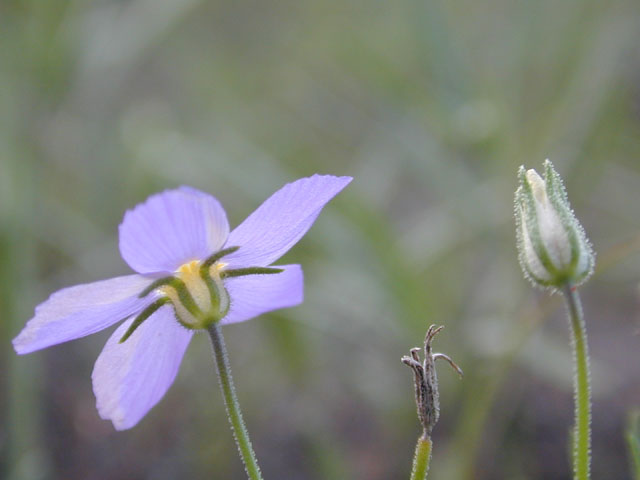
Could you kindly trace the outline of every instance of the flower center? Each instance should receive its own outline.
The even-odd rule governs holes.
[[[230,307],[229,295],[224,286],[223,279],[248,275],[282,273],[282,269],[270,267],[250,267],[231,269],[226,269],[227,264],[219,261],[225,256],[236,251],[240,248],[234,246],[218,251],[204,261],[194,260],[181,265],[176,271],[174,275],[158,279],[150,284],[138,296],[142,299],[154,291],[156,300],[139,313],[121,339],[120,343],[126,341],[137,328],[156,311],[164,305],[170,302],[173,306],[177,321],[185,327],[191,329],[206,329],[213,323],[220,321],[228,312]]]
[[[210,323],[218,321],[227,313],[229,306],[229,298],[220,275],[226,264],[219,262],[210,265],[203,265],[199,260],[194,260],[180,266],[176,271],[172,281],[158,287],[155,292],[162,298],[168,298],[173,305],[176,317],[180,323],[189,328],[206,328]]]

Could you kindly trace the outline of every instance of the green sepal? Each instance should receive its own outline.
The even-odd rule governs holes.
[[[170,298],[164,297],[157,300],[153,303],[146,307],[135,319],[122,337],[119,341],[120,344],[126,341],[142,323],[154,313],[162,306],[170,302]]]
[[[180,301],[187,311],[195,317],[202,317],[202,313],[182,280],[173,276],[161,278],[155,281],[143,290],[139,295],[140,299],[144,297],[154,290],[164,286],[168,286],[175,289]]]
[[[212,322],[216,322],[225,316],[229,308],[228,294],[225,289],[220,276],[216,275],[218,281],[215,280],[210,273],[210,266],[206,266],[203,264],[200,268],[200,276],[205,283],[209,291],[212,309],[212,311],[220,311],[221,299],[224,294],[227,298],[227,305],[223,312],[219,312],[219,318],[214,318]]]
[[[569,240],[571,255],[569,267],[564,270],[572,273],[576,270],[580,255],[580,247],[578,238],[576,233],[577,222],[569,207],[569,203],[567,194],[560,176],[555,170],[551,162],[547,159],[544,163],[544,171],[547,194],[548,198],[559,217]]]
[[[569,280],[575,285],[581,284],[584,280],[590,276],[593,270],[594,260],[594,253],[582,226],[577,219],[570,206],[567,193],[561,177],[554,168],[552,163],[547,159],[544,163],[544,170],[548,197],[556,212],[559,216],[567,234],[570,246],[571,254],[570,264],[565,270]],[[579,263],[582,256],[586,256],[587,264],[581,271],[578,271]]]
[[[178,278],[174,278],[168,285],[172,287],[176,290],[179,299],[182,304],[187,311],[196,318],[201,318],[203,315],[200,309],[193,298],[191,294],[188,290],[185,284],[182,280]]]
[[[521,188],[519,190],[518,201],[522,203],[522,210],[523,220],[530,238],[531,244],[540,262],[552,278],[557,278],[559,273],[552,261],[542,240],[540,233],[534,195],[529,182],[526,176],[526,171],[522,165],[518,172]]]
[[[527,260],[525,252],[525,244],[523,228],[526,228],[523,217],[524,215],[522,203],[525,201],[522,198],[523,194],[521,188],[519,188],[516,193],[515,217],[516,223],[516,233],[518,248],[518,252],[520,264],[525,272],[525,276],[537,284],[544,286],[550,286],[551,282],[550,280],[545,280],[537,276],[531,269]]]
[[[202,263],[201,268],[205,268],[205,269],[209,267],[225,256],[237,251],[241,247],[237,246],[233,246],[235,247],[230,247],[219,251],[215,253],[208,258]]]
[[[275,274],[280,273],[285,270],[280,268],[264,267],[248,267],[246,268],[233,269],[227,270],[223,270],[220,274],[222,278],[229,278],[249,275],[264,274]]]
[[[211,300],[211,305],[213,310],[218,309],[220,304],[220,293],[219,288],[217,284],[205,268],[200,268],[200,275],[207,287],[209,291]]]
[[[164,277],[154,281],[141,292],[138,296],[139,298],[143,298],[151,292],[156,289],[163,286],[170,284],[175,278],[174,276],[167,276],[169,277]]]

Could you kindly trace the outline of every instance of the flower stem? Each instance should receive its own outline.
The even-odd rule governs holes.
[[[425,480],[428,472],[430,460],[431,458],[432,442],[429,436],[425,433],[419,437],[416,446],[410,480]]]
[[[574,388],[575,412],[575,422],[573,438],[573,467],[575,480],[586,480],[590,479],[591,415],[591,398],[590,379],[586,330],[581,302],[576,288],[571,285],[567,285],[564,290],[573,336],[572,342],[575,365]]]
[[[239,403],[235,391],[228,356],[220,327],[216,322],[207,328],[210,336],[220,385],[223,391],[224,401],[234,437],[247,474],[250,480],[262,480],[260,469],[249,438],[249,435],[244,423]]]

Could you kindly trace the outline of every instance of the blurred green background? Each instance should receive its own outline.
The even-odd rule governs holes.
[[[435,1],[240,0],[235,2],[187,0],[0,0],[0,416],[0,479],[242,479],[243,473],[228,426],[205,335],[198,335],[187,353],[178,380],[160,404],[133,430],[118,433],[96,414],[90,379],[91,367],[110,331],[23,357],[15,356],[10,343],[40,302],[58,288],[130,272],[117,251],[117,227],[124,212],[156,191],[186,183],[214,194],[224,203],[233,227],[285,182],[317,172],[355,176],[354,182],[325,209],[313,229],[281,262],[303,263],[306,279],[305,304],[224,329],[239,395],[266,479],[407,479],[418,429],[411,374],[399,358],[420,343],[430,322],[447,325],[435,348],[451,355],[466,372],[462,382],[445,366],[440,371],[442,415],[435,432],[431,478],[442,479],[569,479],[568,435],[572,419],[572,378],[567,324],[560,298],[535,290],[523,279],[516,258],[512,205],[518,165],[538,168],[549,156],[565,179],[572,203],[598,253],[598,272],[582,290],[592,357],[594,408],[593,470],[595,479],[631,479],[624,436],[627,414],[640,404],[640,4],[637,0]]]

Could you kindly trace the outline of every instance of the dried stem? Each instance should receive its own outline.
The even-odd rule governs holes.
[[[461,377],[463,372],[453,361],[450,357],[442,353],[433,353],[431,344],[434,338],[444,327],[431,325],[427,331],[424,343],[424,359],[421,364],[419,353],[421,348],[414,348],[410,350],[410,356],[405,356],[400,360],[413,369],[414,375],[415,395],[418,417],[423,427],[423,432],[417,441],[410,480],[425,480],[428,472],[432,448],[431,432],[439,417],[439,397],[437,377],[435,367],[435,360],[441,358],[448,362]]]

